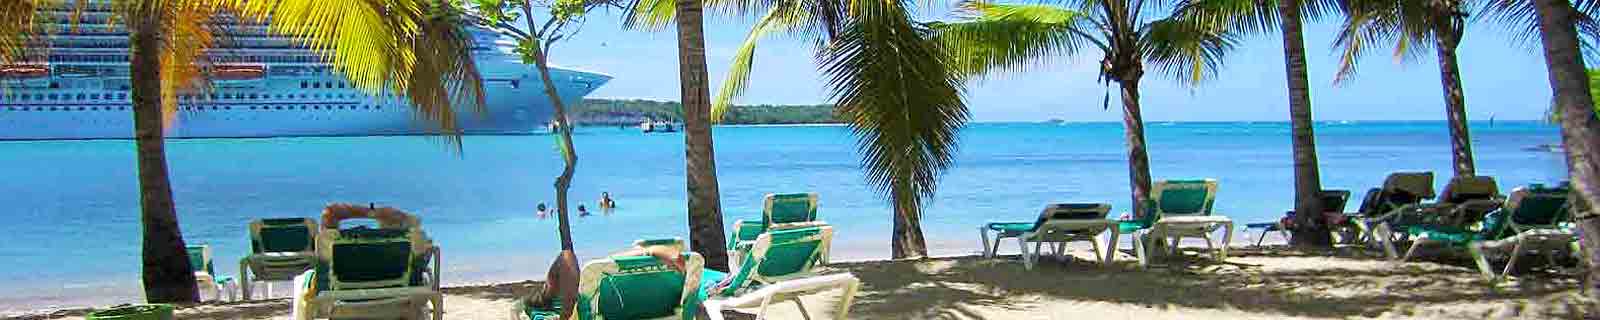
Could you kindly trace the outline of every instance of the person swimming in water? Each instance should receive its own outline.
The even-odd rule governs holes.
[[[579,205],[577,208],[578,214],[580,217],[589,216],[591,215],[591,213],[587,211],[586,207],[583,205]]]
[[[548,209],[545,203],[541,202],[536,205],[537,210],[536,215],[539,219],[546,219],[549,213],[547,209]]]
[[[615,201],[610,197],[609,192],[602,192],[601,198],[598,202],[599,208],[603,210],[612,209],[616,207]]]

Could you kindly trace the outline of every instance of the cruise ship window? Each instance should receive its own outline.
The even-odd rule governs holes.
[[[276,110],[281,110],[284,108],[281,106],[277,106],[273,108]]]
[[[321,88],[321,84],[319,83],[313,82],[312,84],[312,88]]]
[[[251,110],[255,110],[258,108],[255,106],[249,106],[249,109]]]
[[[342,88],[340,89],[346,88],[346,84],[343,82],[339,82],[338,84],[338,88]]]
[[[301,106],[300,107],[301,110],[306,110],[307,108],[307,106],[303,105]]]
[[[308,86],[307,82],[303,81],[301,82],[300,83],[300,87],[303,89],[307,88]]]
[[[44,100],[44,95],[42,94],[34,93],[33,96],[34,100],[40,100],[40,101]]]
[[[90,94],[90,98],[93,100],[100,100],[100,94],[96,93],[94,94]]]
[[[80,93],[79,92],[76,96],[76,100],[85,100],[86,98],[86,94]]]
[[[99,107],[90,107],[90,110],[93,111],[99,111]]]
[[[30,100],[30,96],[27,94],[24,94],[20,95],[20,100],[23,101],[28,101]]]
[[[307,95],[305,94],[300,94],[299,97],[301,99],[306,99],[307,97]]]
[[[117,95],[117,99],[120,100],[125,100],[126,98],[126,94],[124,93],[118,93]],[[120,111],[120,108],[119,109]]]
[[[59,97],[59,95],[54,93],[52,93],[47,95],[48,100],[57,100]]]
[[[224,106],[223,109],[226,110],[231,110],[231,106]]]
[[[333,83],[331,82],[325,82],[324,85],[325,88],[330,88],[330,89],[334,87]]]
[[[233,96],[230,94],[224,94],[223,97],[223,99],[233,99]]]
[[[77,107],[77,111],[85,111],[85,109],[87,108],[79,106],[81,107]]]
[[[249,99],[257,99],[259,98],[258,94],[250,94],[249,97]]]
[[[214,100],[216,100],[218,98],[216,94],[209,94],[209,99]]]
[[[49,88],[53,89],[57,89],[60,88],[60,84],[57,82],[52,82],[49,84]]]

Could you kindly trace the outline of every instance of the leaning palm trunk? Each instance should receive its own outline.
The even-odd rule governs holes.
[[[1285,68],[1287,76],[1294,168],[1296,227],[1293,231],[1291,242],[1297,246],[1310,247],[1326,247],[1331,245],[1331,236],[1321,221],[1322,205],[1320,195],[1320,180],[1315,141],[1303,36],[1301,3],[1297,0],[1284,0],[1279,2],[1280,23],[1284,46]]]
[[[676,0],[676,12],[680,66],[680,85],[683,109],[688,203],[688,220],[692,248],[704,257],[706,268],[728,272],[727,254],[723,246],[725,242],[710,121],[711,108],[706,61],[702,4],[700,0]]]
[[[130,65],[135,129],[143,236],[142,253],[143,284],[147,301],[154,303],[188,303],[198,301],[198,291],[183,238],[179,227],[169,179],[164,147],[164,133],[163,106],[161,102],[161,29],[155,18],[143,17],[129,17],[128,26],[133,47]]]
[[[1463,92],[1456,54],[1461,33],[1459,27],[1455,30],[1439,30],[1435,32],[1437,39],[1436,48],[1450,131],[1453,160],[1453,168],[1456,176],[1475,176],[1475,168],[1472,151]]]
[[[1587,254],[1589,269],[1587,285],[1594,286],[1600,283],[1600,267],[1600,245],[1600,220],[1592,209],[1592,204],[1600,203],[1600,157],[1600,120],[1596,116],[1575,26],[1576,13],[1568,0],[1536,0],[1535,7],[1551,86],[1559,113],[1563,141],[1571,182],[1580,196],[1576,199],[1589,205],[1572,206],[1583,209],[1575,215],[1581,229],[1582,245]],[[1600,288],[1589,288],[1588,293],[1592,298],[1600,298]]]
[[[1128,161],[1132,206],[1135,215],[1141,217],[1150,209],[1145,207],[1148,203],[1151,184],[1151,176],[1146,145],[1145,133],[1139,101],[1139,75],[1131,75],[1117,81],[1121,90],[1121,101],[1123,108],[1123,117],[1125,129],[1126,147],[1128,151]]]

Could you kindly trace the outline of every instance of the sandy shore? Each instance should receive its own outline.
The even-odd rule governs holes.
[[[852,272],[864,281],[850,314],[855,319],[1066,319],[1084,317],[1136,319],[1415,318],[1480,319],[1488,318],[1563,319],[1584,318],[1590,301],[1580,293],[1581,282],[1572,272],[1528,271],[1512,282],[1490,287],[1464,259],[1449,259],[1397,264],[1372,257],[1370,252],[1343,252],[1330,256],[1275,249],[1236,249],[1224,263],[1193,256],[1168,262],[1168,266],[1139,271],[1133,259],[1124,253],[1111,267],[1090,263],[1084,250],[1075,250],[1066,262],[1045,257],[1034,270],[1026,270],[1014,256],[994,259],[966,256],[913,261],[875,261],[835,263],[829,269]],[[449,288],[445,304],[448,319],[507,319],[512,301],[537,283],[529,282]],[[180,309],[179,319],[288,319],[290,310],[287,298],[267,301],[206,304]],[[838,291],[814,294],[805,298],[805,308],[824,319],[837,301]],[[802,319],[793,303],[774,304],[768,315],[775,319]],[[82,311],[65,311],[13,319],[82,319]]]

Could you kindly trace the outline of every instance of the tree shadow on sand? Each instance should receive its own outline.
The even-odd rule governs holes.
[[[1312,255],[1248,252],[1221,262],[1189,255],[1169,262],[1167,267],[1142,270],[1125,258],[1108,266],[1077,259],[1065,263],[1043,257],[1033,270],[1025,270],[1015,257],[991,259],[966,257],[910,262],[836,265],[866,280],[851,313],[867,318],[916,314],[937,318],[982,318],[968,307],[1018,308],[1016,297],[1034,296],[1073,301],[1131,304],[1154,308],[1177,306],[1194,308],[1238,310],[1290,316],[1323,317],[1376,316],[1388,313],[1411,316],[1417,307],[1440,303],[1499,303],[1515,306],[1545,300],[1579,288],[1581,284],[1572,276],[1531,279],[1497,287],[1490,286],[1471,269],[1425,264],[1395,264],[1373,260],[1364,268],[1315,267],[1267,268],[1249,263],[1252,257],[1303,259],[1309,264],[1324,258]],[[1583,315],[1578,306],[1566,307],[1540,307],[1541,316],[1573,318]],[[1498,315],[1479,314],[1457,316],[1486,317]],[[1369,260],[1358,255],[1354,260]]]

